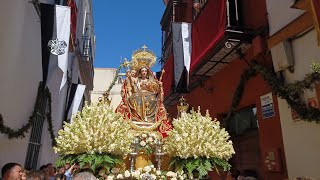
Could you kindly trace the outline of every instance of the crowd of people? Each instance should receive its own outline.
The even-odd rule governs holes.
[[[242,173],[240,170],[233,168],[235,169],[231,169],[231,170],[227,175],[226,180],[258,180],[258,176],[256,172],[257,171],[251,170],[244,170]]]
[[[80,171],[80,167],[76,164],[71,165],[68,163],[64,166],[56,168],[50,163],[42,166],[37,170],[32,170],[30,171],[23,169],[21,165],[17,163],[6,163],[2,168],[1,172],[2,180],[97,180],[90,168],[82,168]],[[231,171],[227,173],[227,176],[222,179],[229,180],[258,180],[258,174],[253,170],[245,170],[242,172],[236,169],[232,169]]]
[[[96,180],[96,178],[93,174],[93,172],[87,169],[80,170],[79,166],[75,164],[71,165],[67,163],[66,165],[61,167],[55,168],[51,163],[41,166],[39,170],[32,170],[30,171],[23,169],[21,165],[17,163],[8,163],[3,166],[1,171],[2,179],[3,180]]]

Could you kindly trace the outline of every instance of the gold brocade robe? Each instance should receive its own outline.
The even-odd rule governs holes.
[[[133,92],[131,96],[127,97],[127,103],[129,107],[131,116],[132,121],[142,122],[155,123],[155,118],[157,111],[157,104],[159,96],[159,91],[160,89],[158,84],[155,80],[151,79],[147,79],[143,80],[140,79],[136,84],[133,85],[137,87],[132,87],[130,88],[134,88],[138,91]]]

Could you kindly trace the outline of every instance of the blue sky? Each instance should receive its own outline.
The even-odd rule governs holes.
[[[144,44],[157,55],[158,59],[161,54],[161,30],[160,21],[165,9],[165,6],[162,0],[142,0],[138,1],[128,0],[119,1],[99,0],[93,0],[93,10],[96,39],[96,55],[94,65],[96,67],[117,68],[120,63],[120,57],[130,59],[133,51],[143,46]],[[161,67],[157,64],[152,69],[155,71],[159,71]]]

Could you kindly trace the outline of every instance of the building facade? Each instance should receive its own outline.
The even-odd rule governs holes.
[[[177,113],[176,106],[179,98],[183,95],[187,100],[191,107],[201,107],[204,114],[207,108],[213,117],[217,117],[229,132],[233,141],[236,153],[230,162],[233,167],[243,172],[252,170],[258,174],[258,179],[288,179],[286,159],[277,98],[272,92],[272,88],[259,73],[253,73],[256,64],[263,66],[268,70],[272,71],[272,58],[267,47],[267,43],[269,28],[268,14],[266,1],[239,1],[235,0],[207,1],[189,1],[166,1],[166,10],[161,21],[163,33],[163,67],[167,74],[163,79],[165,95],[165,103],[169,112],[175,117]],[[175,32],[177,23],[190,23],[190,41],[191,51],[178,54]],[[181,80],[186,77],[175,77],[176,68],[175,64],[180,61],[185,61],[188,54],[190,58],[190,63],[186,65],[184,70],[189,74],[185,88],[181,88]],[[273,107],[266,112],[264,99],[269,99],[268,103]]]
[[[319,6],[319,1],[306,1],[302,0],[293,2],[294,1],[285,0],[280,2],[276,1],[268,0],[266,2],[268,11],[269,25],[270,29],[268,41],[268,46],[271,51],[274,70],[277,74],[283,76],[283,80],[286,84],[304,80],[307,74],[311,74],[311,69],[310,65],[314,62],[320,62],[319,33],[319,28],[316,15],[320,11]],[[279,112],[287,167],[288,179],[292,179],[296,177],[311,177],[316,179],[320,179],[320,172],[315,168],[308,167],[317,167],[317,163],[320,159],[319,150],[320,152],[320,145],[318,139],[320,127],[317,123],[307,122],[297,115],[287,102],[283,99],[277,97],[279,108]],[[320,96],[319,92],[319,88],[317,84],[313,84],[312,89],[302,89],[300,97],[304,104],[318,108]]]
[[[75,110],[81,109],[82,105],[84,101],[90,101],[90,92],[93,88],[93,64],[95,48],[95,41],[92,11],[92,0],[78,1],[69,0],[59,1],[48,0],[34,1],[7,0],[3,2],[0,8],[1,12],[0,22],[4,25],[0,32],[2,38],[0,52],[4,54],[3,59],[0,63],[1,76],[0,81],[1,86],[0,91],[0,113],[2,117],[0,139],[0,167],[9,162],[17,162],[29,169],[34,169],[44,164],[50,163],[54,163],[57,157],[52,148],[52,137],[57,135],[58,130],[62,128],[63,121],[67,120]],[[51,59],[44,60],[44,52],[49,50],[47,42],[44,43],[44,36],[48,35],[49,31],[44,31],[44,24],[50,21],[43,18],[54,14],[40,12],[44,6],[57,10],[61,9],[66,12],[69,25],[66,28],[70,30],[63,33],[68,33],[68,39],[71,41],[66,41],[68,49],[64,51],[65,60],[61,61],[53,58],[58,56],[49,55]],[[5,131],[4,127],[11,128],[12,131]],[[49,131],[47,127],[52,127],[54,131]],[[79,100],[75,100],[76,95],[80,96]],[[8,135],[13,138],[9,140]],[[65,83],[61,82],[65,78]],[[51,117],[52,121],[47,120]],[[24,128],[17,131],[20,127]]]
[[[110,88],[111,84],[114,79],[115,78],[117,69],[115,68],[95,68],[94,87],[92,92],[91,93],[91,99],[92,103],[94,103],[98,102],[100,98],[102,98],[104,93]],[[111,102],[110,104],[114,110],[115,110],[120,103],[122,99],[121,95],[122,77],[120,72],[120,76],[117,79],[114,85],[110,91],[110,93],[108,97]],[[123,72],[122,75],[124,74]]]
[[[275,180],[308,177],[319,179],[320,175],[316,167],[320,157],[318,153],[320,146],[317,140],[320,126],[316,122],[320,117],[313,117],[307,121],[298,115],[298,111],[307,117],[312,116],[296,107],[301,107],[306,111],[319,113],[320,90],[318,83],[313,83],[310,88],[295,90],[301,94],[292,95],[292,86],[288,84],[303,80],[307,75],[312,73],[310,65],[314,62],[319,63],[319,1],[315,0],[283,1],[268,0],[264,1],[211,0],[187,1],[164,1],[166,8],[161,23],[163,33],[162,52],[162,63],[166,73],[163,79],[166,106],[170,114],[176,118],[178,100],[182,95],[186,98],[191,108],[201,106],[203,113],[207,108],[213,117],[217,118],[230,134],[236,153],[230,162],[233,167],[243,172],[248,170],[256,172],[259,179],[270,179]],[[178,41],[180,31],[188,32],[189,43]],[[178,63],[185,65],[183,71],[188,76],[177,76]],[[177,28],[177,24],[189,24],[189,29]],[[179,49],[191,49],[181,53]],[[296,108],[297,112],[290,107],[291,103]],[[296,106],[301,99],[302,103]]]

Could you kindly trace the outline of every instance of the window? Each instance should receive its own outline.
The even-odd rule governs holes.
[[[226,122],[224,122],[225,124],[226,130],[232,135],[242,135],[246,132],[258,128],[257,110],[256,106],[252,108],[247,108],[234,113],[230,119]]]

